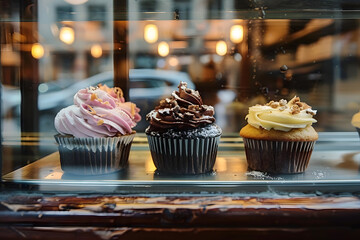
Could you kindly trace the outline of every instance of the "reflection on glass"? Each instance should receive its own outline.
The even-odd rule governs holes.
[[[38,43],[36,43],[32,45],[31,52],[32,56],[36,59],[39,59],[43,57],[44,55],[44,49],[42,45]]]
[[[74,5],[78,5],[86,3],[88,0],[64,0],[64,1]]]
[[[158,46],[158,54],[163,57],[166,57],[169,53],[169,47],[168,43],[164,42],[160,42]]]
[[[147,172],[151,172],[151,173],[155,171],[156,169],[155,165],[154,164],[151,156],[149,157],[145,160],[145,171]]]
[[[75,39],[74,32],[74,30],[72,28],[68,27],[62,27],[60,30],[59,39],[63,42],[69,45],[73,43]]]
[[[227,163],[226,158],[222,157],[218,157],[216,160],[215,164],[214,169],[216,169],[217,172],[225,172],[227,169]]]
[[[227,52],[227,45],[225,41],[218,41],[216,45],[216,53],[221,56],[224,56]]]
[[[158,39],[158,29],[156,25],[152,24],[149,24],[145,26],[144,31],[144,38],[146,42],[151,43],[155,43]]]
[[[92,46],[91,49],[91,55],[95,58],[100,58],[102,55],[103,51],[101,45],[97,44],[96,44]]]
[[[171,67],[175,67],[179,65],[179,61],[178,58],[177,58],[173,56],[169,58],[169,64]]]
[[[243,26],[239,25],[235,25],[231,27],[230,34],[230,40],[234,43],[238,43],[242,42],[243,38]]]

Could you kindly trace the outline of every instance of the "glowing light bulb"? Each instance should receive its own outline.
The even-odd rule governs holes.
[[[158,46],[158,54],[163,57],[166,57],[169,53],[169,47],[168,43],[164,42],[160,42]]]
[[[75,38],[74,35],[74,30],[72,28],[68,27],[63,27],[60,29],[59,38],[60,40],[65,43],[70,45],[71,44],[73,43]]]
[[[67,2],[73,5],[79,5],[87,2],[89,0],[65,0],[65,2]]]
[[[152,24],[149,24],[145,26],[144,31],[144,38],[146,42],[151,43],[155,43],[158,39],[158,29],[156,25]]]
[[[102,55],[103,51],[101,45],[97,44],[96,44],[92,46],[90,51],[92,56],[95,58],[100,58]]]
[[[179,62],[179,60],[175,57],[170,57],[169,61],[169,65],[172,67],[174,67],[178,66]]]
[[[31,48],[31,52],[32,56],[36,59],[39,59],[43,57],[44,55],[44,49],[42,45],[38,43],[34,43],[36,44],[33,44]]]
[[[241,25],[235,25],[231,27],[230,32],[230,40],[234,43],[238,43],[242,42],[243,38],[243,26]]]
[[[227,52],[227,46],[226,42],[221,40],[222,41],[218,41],[216,45],[216,53],[221,56],[224,56]]]

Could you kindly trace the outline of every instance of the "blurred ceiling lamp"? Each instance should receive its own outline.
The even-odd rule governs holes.
[[[220,42],[219,40],[216,44],[216,53],[221,56],[224,56],[227,52],[227,45],[225,41],[220,40]]]
[[[73,5],[79,5],[87,2],[89,0],[66,0],[64,1]]]
[[[94,44],[91,48],[90,53],[91,51],[91,55],[95,58],[100,58],[102,56],[103,50],[100,44]]]
[[[175,67],[179,65],[179,61],[176,57],[172,56],[174,57],[170,57],[169,60],[169,64],[171,67]]]
[[[241,25],[233,25],[230,30],[230,40],[234,43],[238,43],[242,42],[243,38],[243,26]]]
[[[68,27],[63,27],[60,29],[59,38],[62,42],[63,42],[67,44],[72,44],[74,41],[74,30],[72,28]]]
[[[155,43],[158,39],[158,29],[156,25],[152,24],[147,24],[144,29],[144,38],[146,42],[151,43]]]
[[[42,45],[38,43],[34,43],[36,44],[33,44],[31,48],[31,52],[32,56],[36,59],[39,59],[43,57],[44,55],[44,49]]]
[[[168,43],[163,41],[164,42],[160,42],[158,46],[158,54],[162,57],[166,57],[169,53],[169,47]]]

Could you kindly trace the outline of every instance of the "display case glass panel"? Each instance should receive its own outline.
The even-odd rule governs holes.
[[[356,190],[360,180],[360,143],[357,131],[351,122],[352,118],[360,109],[359,55],[360,51],[360,4],[353,0],[316,2],[312,1],[295,2],[291,1],[184,0],[180,1],[150,0],[127,1],[121,0],[56,0],[8,1],[0,2],[1,77],[1,162],[2,182],[9,186],[37,186],[39,190],[85,189],[100,191],[200,192],[205,191],[248,191],[252,189],[266,189],[270,186],[289,189],[298,188],[304,190],[345,189]],[[136,134],[130,153],[128,168],[118,173],[80,176],[63,172],[60,166],[54,118],[61,109],[72,104],[74,95],[81,89],[100,84],[122,87],[126,100],[134,102],[140,109],[141,120],[135,128]],[[187,82],[188,86],[199,91],[204,103],[214,107],[217,125],[223,130],[213,173],[191,176],[172,176],[157,174],[150,153],[145,131],[149,124],[145,116],[175,90],[181,81]],[[310,163],[304,174],[271,174],[248,169],[243,140],[239,135],[239,130],[247,124],[245,117],[250,106],[284,99],[291,100],[295,95],[318,111],[315,116],[317,122],[313,126],[319,135]]]

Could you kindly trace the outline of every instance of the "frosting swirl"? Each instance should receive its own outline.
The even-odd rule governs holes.
[[[278,102],[272,101],[264,105],[257,105],[249,108],[249,114],[245,118],[251,126],[258,128],[262,128],[268,130],[273,129],[287,132],[291,130],[291,129],[304,128],[313,123],[318,122],[312,117],[316,114],[316,110],[312,110],[310,106],[302,102],[301,103],[299,97],[295,97],[288,102],[283,99]]]
[[[61,135],[69,134],[75,137],[109,137],[121,134],[121,135],[130,134],[132,130],[141,119],[139,114],[139,110],[134,103],[129,102],[125,102],[122,92],[120,88],[110,88],[105,85],[101,86],[97,88],[91,87],[79,90],[74,97],[74,104],[61,110],[55,117],[55,128]]]
[[[179,87],[178,85],[179,90],[173,92],[170,98],[166,98],[160,101],[160,105],[158,106],[147,115],[146,118],[150,123],[150,127],[145,131],[165,131],[168,129],[177,129],[182,130],[191,129],[208,125],[215,122],[214,113],[214,108],[211,106],[203,105],[202,99],[198,91],[187,88],[187,82],[180,82]]]

